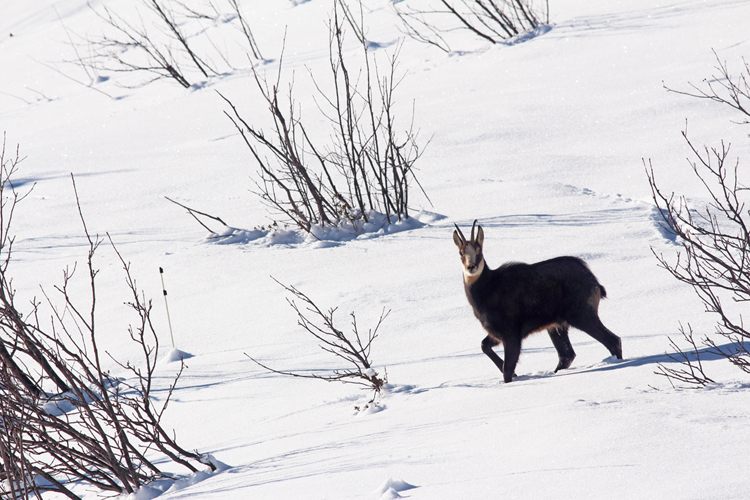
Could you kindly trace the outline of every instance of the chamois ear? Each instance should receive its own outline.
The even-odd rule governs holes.
[[[453,240],[456,246],[460,249],[464,246],[462,240],[457,231],[454,230],[453,235]]]
[[[483,228],[479,225],[477,229],[476,243],[481,247],[483,247],[483,243],[484,237]]]

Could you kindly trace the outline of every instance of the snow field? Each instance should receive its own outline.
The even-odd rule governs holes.
[[[27,158],[19,170],[20,190],[37,185],[15,214],[15,255],[11,268],[20,304],[59,283],[64,266],[83,265],[87,250],[69,178],[72,171],[90,232],[109,233],[152,303],[163,355],[156,382],[165,389],[175,372],[157,268],[163,267],[177,348],[192,355],[165,417],[184,447],[211,453],[228,467],[212,475],[185,476],[166,493],[161,482],[137,497],[220,499],[539,498],[743,498],[747,488],[748,382],[725,361],[708,358],[706,367],[719,384],[703,391],[676,390],[654,373],[681,321],[701,334],[713,332],[713,321],[690,291],[657,267],[652,251],[672,256],[679,247],[659,230],[642,159],[651,159],[660,184],[700,204],[706,199],[685,160],[690,155],[680,133],[685,127],[698,145],[727,140],[743,165],[750,154],[746,130],[731,123],[732,113],[714,104],[667,92],[662,85],[681,90],[712,76],[715,51],[732,66],[748,55],[748,3],[736,0],[684,0],[654,7],[651,1],[550,1],[552,30],[521,43],[489,47],[462,35],[454,53],[444,54],[406,39],[399,64],[406,76],[397,92],[397,110],[407,121],[413,105],[421,139],[432,139],[418,165],[420,179],[432,202],[412,196],[422,227],[389,234],[372,233],[353,239],[334,234],[327,244],[298,237],[283,239],[245,234],[226,245],[207,240],[202,228],[164,196],[216,215],[241,232],[269,222],[267,211],[251,192],[255,167],[214,90],[231,99],[249,119],[267,120],[243,58],[236,58],[236,69],[185,91],[164,81],[136,90],[118,88],[112,79],[93,85],[111,98],[60,75],[51,65],[82,81],[86,77],[60,62],[74,58],[65,29],[84,34],[95,21],[84,0],[37,0],[3,6],[0,18],[0,127]],[[570,333],[577,356],[570,370],[553,375],[557,355],[545,333],[529,338],[522,351],[517,380],[507,386],[479,347],[484,334],[464,298],[460,266],[451,237],[454,222],[467,229],[476,217],[486,230],[485,255],[491,268],[510,260],[535,261],[566,254],[583,257],[609,293],[599,310],[603,322],[623,339],[624,361],[614,362],[603,347],[579,331]],[[364,412],[371,395],[355,387],[282,377],[260,369],[244,353],[279,369],[308,371],[341,368],[298,325],[282,289],[270,276],[309,295],[322,308],[337,307],[336,320],[346,329],[353,310],[362,329],[373,327],[383,308],[391,310],[371,351],[377,370],[388,374],[388,390]],[[330,1],[244,3],[267,63],[261,67],[273,79],[286,27],[283,82],[293,76],[303,118],[319,124],[307,71],[324,75],[328,62],[326,21]],[[97,299],[102,346],[126,359],[137,354],[127,340],[124,277],[112,251],[104,243],[98,253]],[[368,38],[390,49],[401,36],[386,0],[365,1]],[[131,2],[112,0],[111,9],[130,9]],[[85,300],[86,280],[75,285]]]

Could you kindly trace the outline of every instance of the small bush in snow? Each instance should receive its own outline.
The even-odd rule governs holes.
[[[273,211],[285,218],[282,222],[288,222],[309,233],[316,226],[368,223],[371,210],[383,214],[389,223],[408,218],[411,188],[415,184],[420,187],[415,175],[414,166],[421,153],[413,127],[400,132],[395,121],[394,93],[399,81],[396,75],[398,49],[388,58],[384,73],[380,71],[369,42],[364,37],[361,23],[357,24],[348,8],[343,9],[345,21],[339,18],[340,4],[336,2],[329,26],[330,91],[324,91],[319,81],[312,77],[318,92],[317,100],[320,110],[331,125],[330,133],[331,143],[321,145],[301,119],[290,89],[286,104],[280,94],[283,56],[279,61],[279,67],[275,82],[271,84],[255,71],[255,83],[268,107],[273,126],[271,134],[247,122],[233,103],[222,95],[231,110],[225,113],[240,133],[258,166],[257,192]],[[346,22],[357,35],[362,67],[352,72],[344,53]]]
[[[662,217],[666,228],[683,247],[683,254],[678,253],[676,261],[657,254],[660,264],[678,280],[691,286],[704,304],[707,312],[718,314],[716,332],[727,344],[719,345],[707,334],[701,341],[706,352],[724,357],[746,373],[750,373],[750,331],[743,321],[741,305],[750,301],[750,214],[747,209],[750,196],[747,184],[740,179],[739,158],[733,165],[729,158],[730,146],[722,141],[720,147],[695,148],[685,130],[683,134],[692,154],[691,168],[703,185],[709,198],[708,204],[700,209],[690,205],[684,196],[666,195],[657,185],[653,169],[650,164],[647,171],[654,201]],[[693,85],[694,92],[671,91],[728,105],[744,114],[743,124],[750,124],[750,67],[745,61],[743,70],[737,78],[731,75],[726,64],[717,57],[719,74],[705,81],[706,89]],[[691,348],[688,354],[671,341],[676,354],[669,355],[682,366],[676,369],[660,365],[658,374],[666,376],[670,380],[701,386],[714,382],[706,375],[701,359],[701,351],[688,324],[688,329],[679,328]]]
[[[254,59],[262,59],[261,55],[250,28],[236,0],[228,0],[223,13],[220,9],[222,3],[208,2],[200,6],[189,6],[182,2],[171,0],[141,0],[130,7],[133,11],[118,13],[103,4],[92,8],[101,21],[97,28],[101,34],[82,38],[80,54],[88,54],[75,62],[89,72],[115,74],[122,77],[145,74],[148,78],[131,80],[126,86],[141,86],[160,79],[168,79],[186,88],[197,82],[231,69],[228,54],[220,51],[209,35],[211,28],[226,24],[234,24],[245,40]]]
[[[453,31],[464,30],[479,38],[494,44],[505,41],[540,28],[549,23],[549,8],[548,1],[544,2],[544,8],[535,8],[533,0],[414,0],[408,2],[394,3],[394,7],[403,24],[406,34],[415,40],[437,47],[446,52],[452,51],[446,35]]]
[[[364,335],[360,333],[354,312],[350,312],[352,329],[350,334],[346,334],[335,325],[333,316],[338,308],[331,308],[324,312],[306,295],[293,286],[287,286],[277,282],[295,298],[287,300],[298,316],[298,325],[318,340],[321,349],[344,361],[348,368],[334,370],[328,374],[316,374],[277,370],[269,367],[246,354],[252,360],[263,368],[274,373],[304,378],[316,379],[331,382],[335,381],[362,386],[363,388],[373,390],[377,396],[386,383],[386,379],[375,370],[370,355],[371,347],[378,334],[378,329],[390,311],[383,310],[377,324]],[[295,300],[301,301],[302,310]]]
[[[62,285],[56,287],[57,300],[43,293],[49,309],[50,326],[43,325],[43,304],[33,301],[31,313],[24,315],[18,310],[14,301],[15,290],[8,272],[13,241],[9,228],[16,204],[22,199],[10,180],[20,160],[18,155],[7,159],[4,141],[0,157],[0,196],[2,200],[0,213],[0,379],[0,499],[42,498],[42,493],[51,491],[77,500],[76,486],[93,488],[108,494],[132,493],[155,479],[171,477],[162,471],[165,464],[178,464],[195,473],[200,464],[215,469],[213,462],[205,455],[183,449],[162,425],[161,420],[179,375],[161,396],[162,404],[155,404],[152,383],[158,352],[158,340],[150,320],[151,305],[138,290],[125,262],[118,252],[132,296],[128,304],[136,313],[139,322],[129,328],[129,334],[143,355],[138,364],[115,362],[129,374],[126,378],[113,377],[105,368],[105,354],[98,342],[95,278],[98,272],[93,266],[93,257],[102,240],[89,234],[84,221],[84,231],[89,247],[84,279],[91,296],[82,303],[71,296],[76,268],[65,270]]]

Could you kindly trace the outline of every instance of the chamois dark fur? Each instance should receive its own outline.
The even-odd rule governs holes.
[[[598,316],[599,300],[607,296],[605,290],[583,260],[575,257],[559,257],[533,264],[509,262],[493,270],[487,266],[483,256],[484,231],[480,225],[475,239],[474,230],[477,224],[476,219],[468,242],[457,225],[452,237],[460,252],[464,271],[464,283],[466,295],[475,315],[488,333],[481,345],[483,351],[501,371],[505,382],[511,382],[520,353],[523,339],[535,332],[547,330],[558,353],[559,361],[555,372],[569,367],[576,356],[569,339],[568,330],[570,326],[583,331],[604,345],[614,357],[622,359],[621,339],[604,326]],[[504,346],[505,362],[492,349],[500,343]]]

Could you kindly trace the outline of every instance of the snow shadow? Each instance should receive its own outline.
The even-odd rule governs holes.
[[[601,363],[594,366],[573,371],[568,373],[558,372],[558,375],[563,374],[586,373],[595,372],[650,365],[679,363],[679,355],[665,352],[665,353],[616,360],[612,357],[607,358]],[[707,361],[712,361],[725,359],[725,357],[718,353],[714,348],[705,347],[698,349],[696,357],[696,352],[692,351],[684,351],[685,356],[692,362],[696,361],[698,355],[702,362]],[[730,352],[734,350],[732,344],[726,344],[717,346],[718,350]]]
[[[565,22],[556,25],[556,33],[560,38],[573,37],[600,36],[616,36],[622,33],[642,33],[647,30],[659,29],[661,19],[668,19],[673,20],[679,16],[696,14],[696,12],[716,9],[722,7],[720,3],[714,4],[708,4],[688,3],[684,5],[678,5],[672,3],[665,5],[656,5],[650,9],[643,9],[635,7],[629,11],[577,17]]]
[[[527,42],[545,34],[551,31],[553,27],[552,25],[541,25],[532,30],[529,30],[513,37],[501,43],[505,45],[511,46]]]
[[[13,188],[18,189],[27,186],[41,183],[47,181],[67,180],[70,183],[71,173],[67,172],[50,172],[48,173],[41,173],[35,176],[25,176],[14,177],[11,181]],[[128,173],[134,171],[134,169],[113,169],[109,170],[96,172],[84,172],[75,174],[75,178],[80,178],[106,176],[112,174]]]
[[[625,221],[636,221],[641,220],[648,215],[648,209],[645,205],[625,208],[615,208],[569,213],[545,214],[547,213],[502,215],[482,218],[481,225],[485,228],[512,228],[544,225],[553,226],[579,226],[587,224],[618,223]],[[473,221],[463,221],[458,223],[459,226],[471,226]]]
[[[666,365],[680,363],[679,357],[674,353],[663,353],[641,356],[618,360],[613,356],[609,356],[596,363],[590,364],[573,365],[570,369],[555,372],[551,369],[524,373],[523,367],[517,368],[517,375],[513,378],[514,382],[530,381],[563,376],[573,376],[578,374],[608,371],[662,364]],[[467,388],[489,388],[497,386],[498,380],[488,380],[484,382],[444,382],[438,385],[429,387],[408,386],[407,390],[401,391],[408,394],[418,394],[439,389],[462,387]],[[715,349],[707,347],[700,348],[697,353],[700,358],[701,362],[715,361],[725,359],[716,349],[732,353],[735,349],[730,342],[719,346]],[[485,356],[482,352],[449,356],[453,358],[463,357],[470,358],[476,358],[478,362],[485,362]],[[551,347],[524,349],[524,353],[548,351],[552,357],[555,350]],[[690,351],[685,351],[686,358],[693,362],[697,360],[696,352]],[[499,353],[503,358],[502,349]]]
[[[677,234],[671,229],[667,225],[664,220],[667,213],[667,211],[654,206],[652,209],[652,213],[651,217],[659,233],[664,239],[673,243],[677,245]]]

